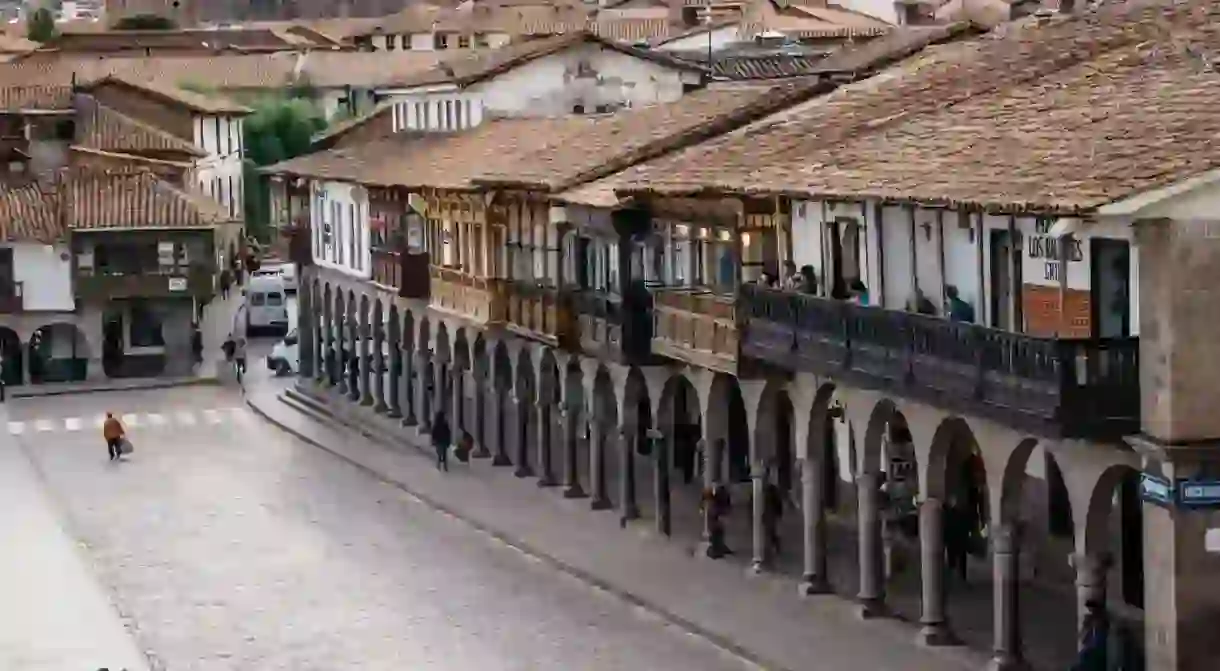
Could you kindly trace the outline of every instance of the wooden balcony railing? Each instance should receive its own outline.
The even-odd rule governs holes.
[[[11,314],[23,311],[23,282],[17,281],[0,283],[0,314]]]
[[[653,349],[659,354],[720,370],[735,371],[739,352],[739,342],[735,314],[735,297],[702,292],[688,288],[663,289],[653,291],[654,307]]]
[[[739,301],[745,335],[741,355],[786,368],[836,377],[854,385],[885,390],[963,412],[978,414],[1029,431],[1057,437],[1111,439],[1140,430],[1138,339],[1066,339],[1042,338],[918,314],[861,306],[848,302],[748,285],[742,287]]]
[[[578,321],[581,350],[591,355],[609,359],[628,365],[644,365],[652,357],[653,305],[651,294],[642,288],[624,297],[615,296],[605,292],[589,291],[572,292],[572,302]]]
[[[397,292],[403,285],[402,253],[395,250],[373,248],[371,252],[372,262],[372,278],[375,283],[393,289]]]
[[[577,324],[565,293],[555,288],[540,286],[518,281],[505,282],[506,327],[523,336],[544,341],[562,347],[574,347],[578,342]]]
[[[507,307],[506,294],[503,280],[471,277],[452,269],[431,266],[429,270],[430,278],[430,304],[432,308],[452,313],[479,324],[503,323],[506,318]]]
[[[214,293],[216,273],[211,264],[200,264],[187,267],[160,268],[136,272],[122,272],[94,269],[78,268],[75,275],[75,292],[78,297],[88,301],[135,297],[156,298],[181,296],[185,297],[208,298]]]

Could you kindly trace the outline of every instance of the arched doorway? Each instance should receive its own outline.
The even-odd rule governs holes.
[[[25,359],[21,340],[16,332],[8,328],[0,327],[0,375],[3,379],[4,384],[10,386],[23,384]]]
[[[494,346],[492,357],[492,383],[494,389],[492,407],[494,415],[494,449],[493,466],[507,467],[512,465],[510,428],[512,424],[513,403],[512,394],[515,383],[512,361],[506,344],[502,341],[497,341]]]
[[[30,339],[28,351],[28,363],[31,381],[37,383],[82,381],[87,379],[90,354],[89,344],[83,332],[73,324],[60,322],[47,325],[35,330]]]
[[[702,435],[701,403],[696,389],[685,375],[678,374],[669,378],[662,391],[657,420],[657,428],[662,435],[654,460],[655,503],[658,511],[658,521],[661,532],[669,535],[672,531],[685,535],[693,534],[695,539],[701,539],[704,524],[698,513],[703,490],[702,473],[703,468],[699,445]],[[676,506],[672,501],[676,497]]]

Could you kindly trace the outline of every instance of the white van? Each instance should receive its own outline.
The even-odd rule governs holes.
[[[280,278],[284,283],[284,288],[287,294],[295,294],[297,290],[297,284],[295,264],[286,263],[265,266],[251,273],[251,278]]]
[[[284,335],[289,331],[287,295],[282,277],[277,276],[252,276],[244,290],[245,324],[247,334],[252,335],[259,331],[268,331]]]
[[[267,368],[278,376],[286,376],[299,373],[300,357],[300,346],[298,329],[294,329],[275,345],[266,360]],[[389,343],[382,342],[382,349],[386,364],[386,369],[383,374],[383,384],[388,398],[388,390],[393,383],[392,372],[389,368]],[[348,358],[351,354],[345,354],[344,359]],[[370,354],[369,365],[372,363]]]

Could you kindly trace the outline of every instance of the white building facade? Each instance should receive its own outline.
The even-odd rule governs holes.
[[[243,211],[244,186],[242,165],[244,152],[243,137],[243,117],[233,115],[214,115],[196,114],[193,118],[195,145],[207,153],[207,157],[197,160],[195,168],[196,179],[201,191],[209,195],[229,211],[231,216],[239,217]]]
[[[319,265],[362,279],[370,279],[372,275],[370,220],[367,189],[359,185],[337,181],[313,181],[310,210],[313,260]]]

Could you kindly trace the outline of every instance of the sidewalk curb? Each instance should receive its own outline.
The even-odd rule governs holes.
[[[615,586],[532,545],[511,537],[439,501],[435,497],[422,494],[404,483],[385,475],[336,449],[289,426],[273,417],[248,397],[244,400],[253,412],[277,428],[306,443],[331,454],[385,483],[402,490],[436,511],[456,519],[498,542],[572,577],[597,590],[613,596],[630,605],[641,609],[690,634],[698,637],[721,651],[763,671],[796,671],[787,667],[773,663],[719,635],[661,606]],[[380,443],[377,439],[361,434],[373,442]],[[340,424],[339,430],[348,431],[352,430]],[[276,402],[283,403],[277,394]]]
[[[158,381],[151,381],[147,384],[131,385],[126,386],[120,385],[109,386],[105,385],[56,389],[41,389],[32,393],[29,390],[38,388],[32,385],[22,390],[10,387],[7,396],[12,399],[24,399],[100,393],[156,390],[196,386],[218,386],[222,384],[218,377],[209,376],[189,379]]]

